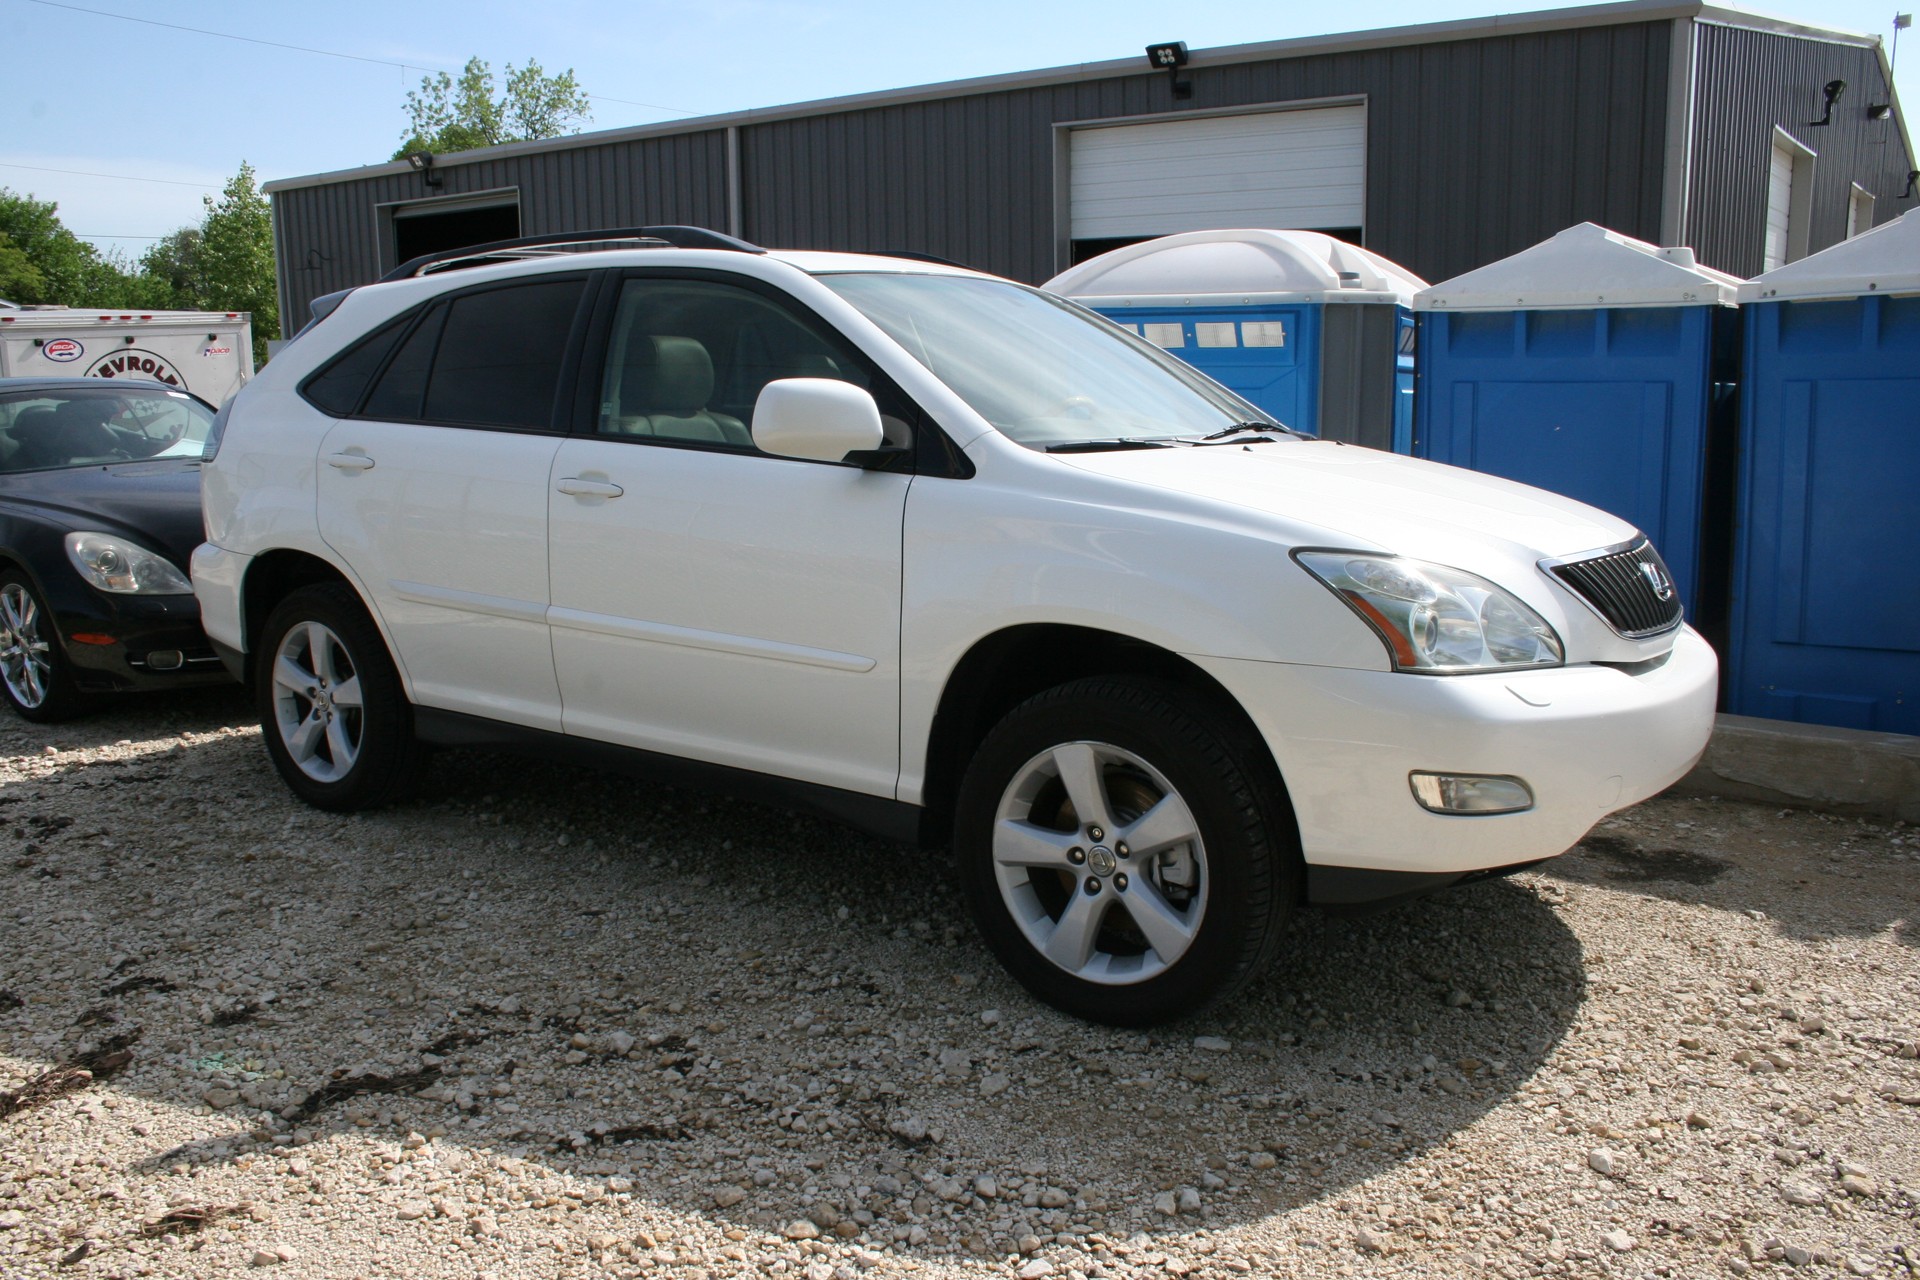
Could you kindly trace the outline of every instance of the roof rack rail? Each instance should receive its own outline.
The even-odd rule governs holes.
[[[713,249],[762,254],[767,250],[738,238],[704,228],[690,226],[666,225],[634,228],[555,233],[483,243],[414,257],[379,278],[381,283],[421,276],[436,266],[471,260],[500,259],[530,255],[518,251],[571,246],[617,248],[623,245],[605,242],[624,242],[628,248],[636,242],[650,242],[661,247]]]

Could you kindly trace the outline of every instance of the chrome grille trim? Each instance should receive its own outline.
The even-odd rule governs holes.
[[[1633,542],[1561,559],[1544,560],[1539,563],[1624,638],[1643,639],[1670,631],[1680,626],[1684,610],[1666,566],[1648,540],[1643,537]],[[1669,597],[1661,600],[1655,581],[1668,583]]]

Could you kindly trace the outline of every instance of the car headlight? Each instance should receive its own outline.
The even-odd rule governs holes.
[[[64,544],[68,557],[83,579],[99,590],[118,594],[163,595],[192,594],[192,586],[184,574],[165,558],[125,539],[103,533],[82,531],[67,534]]]
[[[1560,665],[1564,648],[1549,624],[1525,603],[1493,583],[1459,569],[1389,555],[1334,551],[1296,551],[1298,562],[1331,589],[1383,638],[1397,670],[1434,674],[1448,674]]]

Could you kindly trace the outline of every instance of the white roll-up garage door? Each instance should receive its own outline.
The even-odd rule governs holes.
[[[1769,184],[1763,262],[1763,270],[1770,270],[1786,263],[1789,258],[1789,234],[1793,195],[1794,155],[1776,143],[1770,152]]]
[[[1074,128],[1069,141],[1070,234],[1073,240],[1102,240],[1224,228],[1343,229],[1364,227],[1366,120],[1365,104],[1349,105]]]

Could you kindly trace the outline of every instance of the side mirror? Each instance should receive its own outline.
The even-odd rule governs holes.
[[[761,390],[754,409],[751,430],[755,445],[769,455],[835,462],[845,460],[849,453],[877,450],[883,443],[883,429],[877,405],[870,392],[844,381],[815,378],[788,378],[770,382]]]

